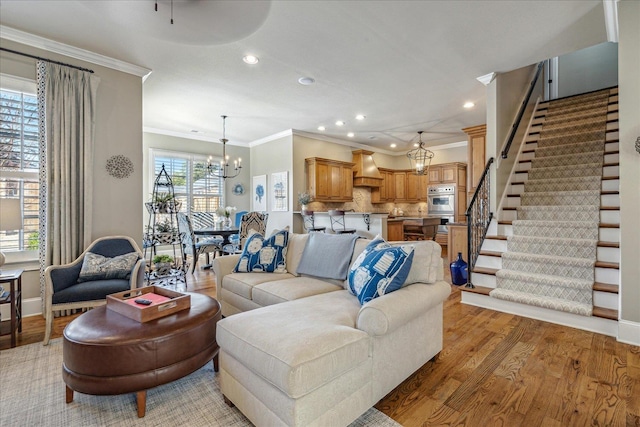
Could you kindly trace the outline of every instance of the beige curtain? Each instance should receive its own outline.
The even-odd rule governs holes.
[[[39,61],[37,65],[38,77],[38,97],[40,116],[41,189],[40,220],[40,251],[41,273],[46,266],[68,263],[76,259],[91,242],[92,218],[92,182],[94,131],[96,96],[99,79],[91,73],[60,65]]]

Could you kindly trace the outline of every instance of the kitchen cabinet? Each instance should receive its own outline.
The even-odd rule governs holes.
[[[462,257],[468,262],[468,256],[467,252],[468,244],[467,234],[468,234],[467,224],[461,224],[457,223],[448,225],[448,242],[447,255],[449,264],[456,259],[459,252],[462,253]]]
[[[470,200],[474,194],[485,167],[486,161],[485,157],[486,135],[486,124],[461,129],[468,135],[468,161],[467,170],[468,176],[467,191]]]
[[[379,171],[382,177],[382,179],[380,187],[376,187],[371,189],[371,203],[381,203],[394,202],[396,197],[395,196],[395,184],[394,171],[389,169],[378,168]]]
[[[403,226],[403,220],[398,220],[394,221],[388,220],[387,225],[387,241],[404,241]]]
[[[434,184],[441,183],[442,169],[443,168],[439,165],[432,165],[434,166],[430,166],[428,173],[429,178],[429,182],[430,184]]]
[[[414,174],[410,171],[406,172],[405,185],[405,189],[406,201],[411,202],[416,202],[419,200],[420,188],[420,176]]]
[[[325,202],[348,202],[353,201],[353,169],[354,163],[333,160],[314,157],[305,159],[307,170],[307,182],[308,190],[314,201]]]
[[[407,171],[395,171],[394,174],[395,201],[406,201],[407,199],[406,187]]]

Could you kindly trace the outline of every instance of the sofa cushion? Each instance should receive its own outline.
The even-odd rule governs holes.
[[[220,347],[255,373],[292,398],[299,398],[366,362],[369,358],[370,344],[368,333],[355,328],[356,318],[360,308],[358,301],[345,290],[340,290],[233,315],[218,322],[216,340]]]
[[[390,243],[395,246],[405,244],[409,244],[414,247],[414,254],[411,268],[403,286],[415,283],[434,283],[439,280],[443,280],[442,273],[443,264],[441,254],[442,250],[439,244],[434,241],[421,241],[408,243],[406,242]]]
[[[333,291],[342,290],[342,287],[323,280],[307,277],[297,277],[284,280],[266,282],[256,286],[254,286],[252,296],[253,301],[262,306],[266,306],[307,297]]]
[[[349,270],[349,290],[358,297],[361,305],[377,297],[400,289],[408,274],[412,264],[414,247],[411,245],[393,246],[381,239],[374,239],[358,257]]]
[[[105,279],[107,280],[88,281],[76,284],[55,292],[52,297],[52,304],[58,304],[83,301],[103,300],[106,299],[106,295],[129,290],[131,286],[129,280],[123,279]]]
[[[287,230],[282,230],[272,234],[267,240],[259,233],[254,234],[248,238],[244,245],[242,253],[233,272],[267,272],[286,273],[286,258],[289,234]]]
[[[251,273],[232,273],[225,276],[222,281],[222,288],[241,296],[250,300],[252,299],[252,291],[254,287],[262,283],[296,277],[288,273],[282,274],[263,273],[253,272]]]
[[[354,248],[355,242],[359,237],[354,234],[336,234],[312,233],[308,239],[298,268],[296,273],[310,276],[343,280],[346,278]]]
[[[138,252],[133,252],[113,257],[106,257],[102,255],[90,252],[87,252],[84,257],[81,269],[78,278],[77,283],[89,281],[109,279],[129,279],[133,268],[139,258]]]
[[[297,272],[300,261],[310,234],[303,234],[289,233],[289,242],[287,252],[287,268],[288,272],[298,276],[300,275]]]

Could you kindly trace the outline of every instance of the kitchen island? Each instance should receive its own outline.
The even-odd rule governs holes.
[[[372,238],[379,234],[386,239],[387,237],[387,223],[388,213],[359,212],[345,211],[345,227],[356,229],[359,236],[367,238]],[[331,223],[328,212],[314,211],[314,222],[316,227],[326,227],[326,232],[331,233]],[[296,220],[294,224],[294,231],[303,233],[302,219],[301,212],[297,210]]]

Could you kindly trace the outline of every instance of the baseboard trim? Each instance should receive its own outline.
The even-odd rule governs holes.
[[[619,325],[617,321],[608,319],[582,316],[564,312],[493,298],[489,296],[468,292],[462,292],[461,299],[462,303],[539,320],[598,333],[618,338]]]
[[[26,317],[38,315],[42,315],[41,298],[37,297],[35,298],[23,299],[22,304],[22,309],[23,317]],[[5,304],[0,307],[0,315],[2,319],[6,320],[10,319],[10,304]]]
[[[620,342],[637,346],[640,346],[640,323],[626,320],[619,320],[619,330],[617,340]]]

